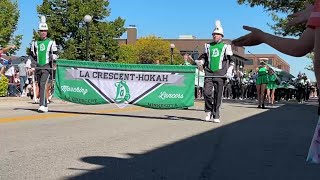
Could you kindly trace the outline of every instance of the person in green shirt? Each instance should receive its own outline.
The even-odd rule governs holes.
[[[218,123],[220,122],[220,109],[222,102],[222,97],[224,84],[227,79],[227,72],[229,68],[234,68],[230,64],[232,60],[231,57],[233,54],[232,50],[231,45],[223,42],[222,39],[224,35],[222,26],[220,21],[218,20],[215,25],[215,28],[212,34],[213,38],[213,42],[205,44],[204,53],[200,56],[198,60],[195,61],[198,66],[204,68],[205,72],[204,92],[205,106],[205,110],[206,114],[205,121],[213,122]],[[212,91],[214,87],[214,97]]]
[[[35,76],[36,74],[36,80],[39,88],[40,98],[39,104],[40,106],[38,110],[38,112],[48,112],[47,99],[46,91],[47,87],[51,75],[51,68],[53,67],[53,63],[57,58],[57,47],[55,41],[54,41],[47,37],[48,33],[48,25],[46,24],[46,20],[44,16],[42,16],[41,21],[39,25],[39,31],[40,39],[36,41],[33,41],[31,47],[32,56],[35,60],[37,62]]]
[[[256,82],[257,95],[258,103],[258,108],[263,108],[264,110],[265,106],[264,103],[265,99],[265,95],[266,87],[268,83],[268,75],[267,68],[264,61],[261,61],[260,64],[258,71],[258,76]]]
[[[267,91],[267,95],[269,103],[269,105],[270,103],[272,107],[274,103],[275,94],[275,90],[277,89],[277,83],[276,85],[277,78],[276,74],[274,72],[271,68],[269,68],[268,79]]]
[[[184,65],[190,65],[194,64],[193,61],[194,61],[192,57],[190,56],[192,55],[186,54],[183,56],[184,62],[183,66]]]

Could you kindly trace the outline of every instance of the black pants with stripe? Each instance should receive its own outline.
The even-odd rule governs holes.
[[[39,102],[40,106],[43,106],[47,107],[47,100],[46,91],[47,87],[46,87],[50,77],[50,70],[48,69],[40,69],[36,70],[36,79],[38,83],[39,90],[40,96],[40,100]],[[43,68],[50,68],[49,64],[44,66],[41,67]]]
[[[222,102],[223,89],[224,85],[224,80],[220,78],[205,78],[204,87],[204,92],[205,108],[205,112],[212,112],[213,119],[214,118],[219,119],[220,117],[220,109]],[[214,93],[214,97],[212,97],[212,90],[214,86],[215,91]]]

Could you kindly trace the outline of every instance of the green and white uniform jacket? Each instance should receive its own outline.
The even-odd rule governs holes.
[[[233,54],[231,46],[232,45],[226,44],[223,42],[216,43],[212,42],[212,43],[205,44],[205,52],[208,56],[208,59],[204,62],[204,66],[206,70],[206,74],[207,74],[211,76],[225,76],[229,67],[230,62],[232,61],[230,57],[233,55]]]
[[[32,55],[36,60],[39,66],[43,66],[49,64],[49,62],[57,59],[57,54],[56,56],[57,50],[56,42],[48,38],[44,40],[33,41],[32,44],[31,49]]]

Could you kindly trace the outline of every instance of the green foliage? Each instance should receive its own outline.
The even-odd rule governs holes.
[[[162,64],[170,64],[171,56],[170,47],[170,43],[169,41],[165,41],[162,39],[155,36],[148,36],[140,39],[136,42],[136,46],[138,53],[138,58],[139,62],[137,63],[146,64],[155,64],[157,60],[159,60],[161,65]],[[176,48],[174,49],[173,64],[182,64],[183,62],[183,58],[180,54],[178,50]]]
[[[2,97],[7,96],[8,88],[8,82],[9,82],[7,77],[3,75],[0,75],[1,76],[0,79],[0,97]]]
[[[115,61],[118,57],[118,43],[114,38],[120,37],[125,31],[124,24],[124,20],[119,17],[113,21],[106,21],[107,17],[110,15],[109,2],[104,0],[43,0],[43,3],[37,7],[38,14],[47,16],[47,23],[49,27],[49,37],[55,40],[59,48],[62,49],[60,56],[61,58],[72,59],[85,59],[86,51],[86,33],[87,27],[83,19],[86,14],[92,16],[92,21],[89,23],[90,37],[89,59],[96,61]]]
[[[311,60],[311,64],[306,67],[305,68],[305,69],[310,71],[314,71],[313,61],[314,59],[314,53],[313,52],[307,55],[307,57]]]
[[[17,48],[8,52],[9,55],[12,54],[20,48],[22,37],[22,35],[16,35],[15,37],[14,32],[16,31],[17,27],[18,21],[20,14],[17,1],[7,0],[1,0],[0,7],[0,17],[1,21],[0,26],[0,46],[5,47],[9,44],[13,44],[17,46]]]
[[[119,63],[142,64],[156,64],[156,61],[159,60],[160,64],[170,64],[171,57],[170,42],[162,39],[155,36],[146,36],[148,37],[143,37],[138,40],[137,40],[136,44],[132,45],[131,44],[127,45],[121,45],[119,51],[119,59],[116,61]],[[183,58],[180,54],[180,52],[176,49],[174,49],[173,64],[183,64]]]
[[[138,59],[138,54],[137,49],[135,45],[127,44],[129,45],[121,45],[119,51],[119,60],[118,58],[117,63],[136,64],[137,64],[139,60]]]
[[[275,34],[285,36],[300,36],[304,30],[305,28],[305,24],[302,24],[298,26],[292,27],[287,27],[287,18],[283,18],[279,16],[279,13],[286,14],[288,15],[301,10],[304,8],[304,3],[307,2],[314,3],[315,0],[261,0],[237,0],[239,4],[245,4],[251,6],[249,7],[261,6],[270,14],[275,24],[269,24],[270,27],[274,30]]]
[[[308,2],[312,4],[316,1],[314,0],[267,0],[269,1],[261,0],[238,0],[239,5],[240,4],[245,4],[251,6],[249,7],[261,6],[269,13],[275,23],[276,24],[268,24],[272,29],[276,35],[287,36],[300,36],[303,32],[305,30],[306,24],[302,24],[292,27],[288,27],[287,24],[288,20],[287,18],[283,18],[279,16],[279,13],[285,14],[287,15],[292,14],[301,10],[304,9],[304,2]],[[310,70],[314,72],[313,63],[308,66],[304,69]],[[306,57],[313,58],[313,54],[311,54]]]

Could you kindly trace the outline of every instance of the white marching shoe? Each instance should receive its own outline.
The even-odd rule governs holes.
[[[38,110],[38,112],[40,112],[44,113],[48,112],[48,107],[42,106],[40,106]]]
[[[210,122],[212,122],[212,113],[211,112],[207,112],[207,114],[205,118],[205,121]]]
[[[34,104],[39,104],[40,99],[36,98],[34,100]]]
[[[216,123],[220,123],[220,120],[218,119],[213,119],[213,122]]]

